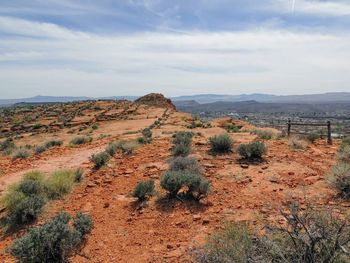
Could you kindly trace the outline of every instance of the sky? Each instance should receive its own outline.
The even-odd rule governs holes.
[[[350,0],[156,0],[0,0],[0,99],[29,97],[37,95],[56,96],[91,96],[95,97],[127,95],[139,96],[151,92],[160,92],[168,96],[215,93],[220,94],[235,94],[264,93],[280,95],[334,92],[350,92]]]

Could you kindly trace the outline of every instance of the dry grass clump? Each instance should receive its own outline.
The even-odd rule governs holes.
[[[350,164],[348,163],[338,163],[333,167],[331,171],[328,175],[328,180],[331,186],[332,186],[345,198],[349,199],[350,197]]]
[[[308,142],[303,139],[302,139],[298,137],[294,136],[290,138],[288,144],[290,148],[297,150],[303,150],[307,148],[308,144]]]
[[[80,145],[84,144],[89,143],[92,141],[92,138],[88,136],[77,136],[73,138],[70,142],[71,145]]]

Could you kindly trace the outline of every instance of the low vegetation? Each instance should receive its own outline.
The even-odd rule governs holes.
[[[348,217],[342,218],[335,211],[327,210],[320,211],[312,207],[302,210],[299,206],[293,205],[288,208],[288,212],[282,214],[288,224],[281,226],[269,226],[263,236],[249,229],[247,225],[230,223],[209,238],[207,245],[193,253],[197,262],[206,263],[237,262],[245,263],[248,262],[260,262],[264,263],[271,262],[280,263],[291,262],[300,263],[333,262],[342,263],[349,262],[349,257],[348,253],[349,249],[350,222]]]
[[[55,172],[47,178],[45,179],[42,173],[35,171],[27,173],[20,182],[11,186],[6,194],[1,200],[7,212],[7,223],[9,226],[25,224],[34,221],[41,213],[48,200],[60,198],[70,192],[76,179],[76,172],[68,170],[61,170]]]
[[[142,137],[140,137],[138,138],[138,142],[141,144],[147,144],[152,142],[152,132],[150,128],[145,128],[147,129],[142,130]]]
[[[53,147],[60,146],[64,143],[62,142],[64,141],[60,140],[52,139],[54,140],[47,141],[45,144],[36,146],[34,151],[35,151],[36,154],[40,154]]]
[[[302,150],[306,149],[308,145],[307,141],[304,140],[298,137],[294,136],[290,138],[288,144],[290,148],[297,150]]]
[[[139,202],[147,200],[155,194],[155,184],[153,180],[149,180],[147,181],[142,181],[138,183],[133,191],[132,196],[138,199]]]
[[[72,224],[70,224],[71,218],[67,213],[62,212],[50,221],[41,226],[30,229],[26,235],[15,241],[10,250],[11,254],[21,262],[68,262],[68,257],[73,254],[84,240],[87,234],[91,232],[93,225],[91,217],[82,213],[78,213],[74,219]]]
[[[210,189],[210,185],[209,181],[202,176],[198,174],[187,171],[168,171],[163,176],[160,183],[162,188],[166,190],[171,198],[178,196],[181,189],[183,190],[182,195],[193,198],[198,201],[208,195]]]
[[[320,138],[321,137],[317,134],[315,133],[311,133],[307,135],[306,138],[310,143],[314,144],[316,140]]]
[[[346,145],[341,146],[338,152],[337,156],[339,161],[341,162],[350,163],[350,145],[344,144]]]
[[[117,149],[121,151],[122,153],[127,154],[132,154],[138,147],[139,146],[137,142],[135,141],[120,141],[118,142],[117,143]]]
[[[110,158],[110,156],[108,152],[104,151],[105,152],[99,152],[101,153],[94,154],[91,156],[91,160],[94,164],[94,168],[96,169],[100,169],[102,167],[107,164]]]
[[[173,156],[183,156],[183,157],[187,156],[191,152],[191,148],[192,140],[193,136],[194,136],[192,132],[181,131],[174,134],[173,139],[173,141],[174,147],[172,152]]]
[[[187,171],[193,173],[202,174],[203,170],[199,163],[198,163],[197,159],[193,158],[179,156],[174,158],[170,161],[170,170],[173,171]]]
[[[89,143],[92,141],[92,138],[88,136],[77,136],[73,138],[70,142],[71,145],[80,145],[84,144]]]
[[[238,150],[239,155],[243,158],[241,159],[252,160],[261,160],[264,154],[266,154],[267,150],[267,148],[265,144],[261,142],[251,142],[253,143],[243,144],[239,145]]]
[[[259,139],[264,140],[271,140],[274,136],[274,132],[272,130],[262,129],[256,129],[251,132],[256,135],[257,135]]]
[[[240,132],[242,127],[236,125],[232,123],[228,124],[226,127],[226,131],[229,133],[235,133]]]
[[[12,153],[12,160],[21,159],[25,159],[29,157],[30,156],[30,152],[27,148],[23,147],[21,147],[17,149]]]
[[[328,176],[329,183],[345,198],[349,199],[350,197],[350,164],[348,163],[337,163],[332,169]]]
[[[214,154],[224,154],[232,152],[232,149],[233,141],[229,135],[227,134],[220,134],[222,135],[217,135],[213,137],[209,138],[209,142],[211,147],[211,152]]]

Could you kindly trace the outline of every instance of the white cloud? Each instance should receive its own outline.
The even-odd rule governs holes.
[[[312,93],[336,90],[341,91],[350,91],[350,77],[348,73],[350,57],[350,36],[346,34],[327,34],[264,29],[235,32],[212,33],[208,32],[193,32],[186,34],[164,33],[141,33],[130,35],[103,36],[73,31],[53,24],[33,22],[5,17],[0,17],[0,32],[26,36],[25,38],[11,37],[4,38],[0,43],[0,90],[3,97],[19,97],[39,94],[44,95],[79,95],[96,96],[134,94],[142,94],[153,91],[158,91],[170,95],[201,93],[228,93],[232,94],[258,92],[281,94]]]

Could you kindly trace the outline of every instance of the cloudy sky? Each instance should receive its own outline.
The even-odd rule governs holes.
[[[0,99],[25,97],[39,95],[64,96],[95,96],[140,95],[150,92],[161,92],[169,96],[208,93],[230,94],[253,93],[290,94],[320,93],[338,91],[350,91],[350,0],[155,0],[0,0]]]

